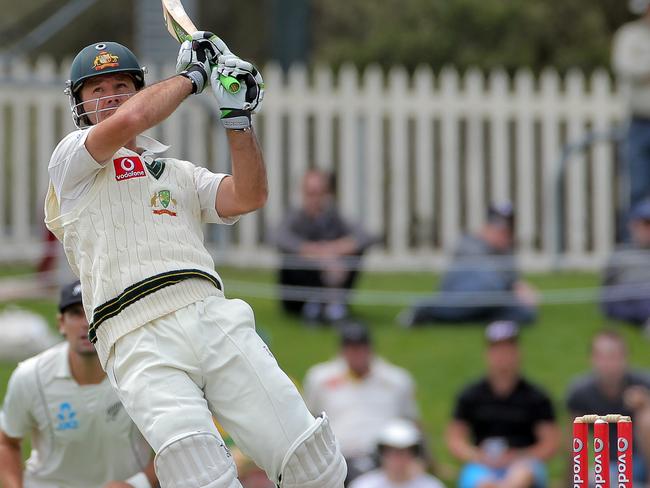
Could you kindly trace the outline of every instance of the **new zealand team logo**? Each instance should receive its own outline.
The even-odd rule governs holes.
[[[144,166],[142,160],[137,156],[132,156],[128,157],[123,157],[114,159],[115,177],[117,181],[124,181],[133,178],[137,178],[146,176]]]
[[[123,408],[121,402],[118,401],[112,405],[106,410],[107,418],[108,421],[115,421],[119,413],[122,409]]]
[[[152,195],[151,200],[151,205],[153,214],[158,215],[166,215],[175,216],[178,214],[176,212],[177,202],[172,196],[170,190],[160,190]]]

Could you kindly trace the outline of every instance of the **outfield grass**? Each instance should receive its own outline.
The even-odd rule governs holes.
[[[400,308],[396,306],[354,306],[352,312],[372,325],[377,351],[386,358],[410,371],[416,380],[418,391],[418,402],[434,453],[452,477],[458,466],[445,450],[441,435],[451,411],[455,393],[465,384],[482,373],[483,363],[482,327],[472,324],[403,330],[395,325],[394,319]],[[544,386],[552,396],[564,426],[569,426],[562,399],[572,377],[588,368],[587,344],[591,335],[606,324],[594,303],[563,305],[546,305],[542,307],[539,322],[523,331],[522,342],[525,373],[534,381]],[[256,313],[258,327],[270,337],[272,349],[281,365],[293,377],[301,381],[308,366],[329,358],[336,353],[336,337],[331,329],[306,329],[297,320],[284,316],[275,300],[242,296],[250,302]],[[412,291],[414,295],[428,292],[436,283],[436,278],[424,273],[408,273],[392,274],[375,273],[362,275],[360,290]],[[561,273],[529,276],[529,280],[543,290],[596,287],[598,283],[598,275],[586,273]],[[638,367],[649,368],[650,362],[647,352],[648,342],[633,328],[622,325],[621,329],[630,344],[632,363]],[[273,283],[273,274],[267,271],[243,270],[226,268],[220,270],[228,292],[228,282]],[[19,304],[43,314],[53,323],[55,303],[47,301],[24,301]],[[559,456],[551,465],[551,473],[557,487],[563,486],[561,478],[565,465],[564,456]],[[3,396],[6,383],[14,364],[0,364],[0,400]],[[228,296],[235,296],[232,289]]]

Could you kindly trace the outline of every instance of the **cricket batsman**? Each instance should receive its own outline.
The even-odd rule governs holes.
[[[237,57],[212,33],[198,32],[182,44],[177,60],[177,75],[147,87],[141,65],[129,49],[112,41],[90,44],[74,58],[67,90],[77,130],[67,135],[55,149],[48,167],[50,184],[45,206],[47,227],[62,241],[68,261],[81,282],[85,313],[89,320],[89,336],[121,402],[156,453],[155,470],[163,488],[240,488],[233,460],[213,422],[214,414],[236,443],[281,488],[342,488],[347,469],[325,414],[314,419],[297,390],[256,333],[252,308],[242,300],[226,298],[212,259],[203,242],[202,223],[234,224],[239,216],[264,206],[268,192],[264,160],[251,123],[251,114],[259,109],[263,96],[262,77],[252,64]],[[199,95],[210,84],[225,127],[232,160],[232,175],[215,174],[192,163],[162,156],[168,147],[141,134],[169,117],[190,94]],[[243,87],[234,95],[218,82],[220,76],[237,77]]]

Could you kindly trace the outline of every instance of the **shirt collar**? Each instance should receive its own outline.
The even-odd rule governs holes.
[[[56,359],[54,375],[55,378],[72,378],[68,355],[69,351],[69,345],[66,341],[59,351],[58,357]]]
[[[159,154],[164,152],[168,150],[170,146],[163,144],[155,139],[151,137],[144,135],[140,135],[136,137],[136,145],[140,148],[144,149],[143,156],[147,153],[154,154]]]

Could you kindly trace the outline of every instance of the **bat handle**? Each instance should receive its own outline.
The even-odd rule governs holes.
[[[230,76],[220,75],[219,80],[223,87],[228,91],[233,94],[238,93],[241,87],[240,81],[234,77]]]

